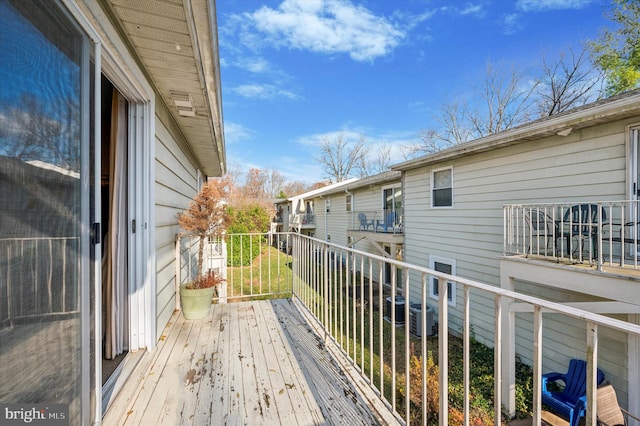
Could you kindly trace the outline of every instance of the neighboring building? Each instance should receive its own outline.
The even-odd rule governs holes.
[[[390,171],[358,179],[337,187],[326,188],[321,192],[311,196],[307,195],[305,199],[310,200],[316,208],[316,219],[315,236],[319,239],[381,256],[402,259],[402,247],[404,238],[402,200],[401,173],[397,171]],[[390,284],[390,271],[386,267],[383,278],[385,284]],[[378,274],[376,270],[372,279],[378,281]]]
[[[311,236],[323,237],[318,234],[318,228],[323,229],[317,220],[323,220],[327,211],[331,212],[331,207],[330,203],[323,202],[321,206],[316,205],[317,200],[323,200],[323,193],[336,190],[357,180],[357,178],[352,178],[347,180],[327,185],[323,187],[290,197],[286,200],[279,201],[276,205],[276,211],[290,212],[283,220],[282,230],[299,233]],[[322,208],[323,211],[317,210]]]
[[[574,304],[584,309],[622,319],[636,324],[640,323],[640,281],[636,270],[601,266],[597,261],[581,261],[583,252],[589,252],[594,259],[605,254],[593,251],[600,238],[591,231],[591,237],[565,235],[568,220],[554,202],[566,205],[599,205],[603,201],[638,200],[640,168],[640,91],[634,91],[399,164],[391,168],[403,172],[404,244],[405,261],[458,276],[512,289],[564,304]],[[601,329],[599,333],[599,366],[616,388],[619,397],[632,413],[640,413],[640,343],[636,337]],[[565,371],[570,358],[585,358],[587,332],[583,324],[549,314],[544,316],[545,326],[543,361],[543,371]],[[531,255],[533,239],[527,239],[525,252],[509,251],[506,225],[526,219],[531,211],[546,211],[558,228],[548,244],[555,249],[546,257]],[[517,306],[511,306],[504,316],[515,316],[517,325],[508,342],[502,342],[512,353],[504,358],[512,375],[515,356],[532,363],[532,316],[530,312],[518,312]],[[472,295],[471,318],[474,336],[482,342],[491,342],[494,334],[494,300]],[[451,330],[460,329],[462,324],[463,292],[451,285],[448,292]],[[637,210],[629,209],[624,217],[622,207],[606,207],[607,222],[638,222]],[[505,205],[534,204],[539,206],[521,210],[520,217],[509,217]],[[603,238],[607,254],[621,251],[619,240],[616,245],[615,233],[612,239]],[[411,278],[411,299],[420,300],[419,277]],[[429,284],[429,293],[436,308],[437,285],[434,279]],[[565,239],[573,244],[571,253],[560,255]],[[528,232],[533,228],[530,220],[521,227]],[[513,393],[502,400],[513,405]],[[587,224],[593,229],[601,229],[592,224]]]
[[[70,424],[99,423],[111,397],[127,378],[125,373],[154,347],[175,309],[177,214],[185,208],[207,177],[224,174],[225,161],[215,5],[214,1],[166,2],[155,4],[139,0],[87,0],[51,1],[36,6],[31,2],[0,0],[0,21],[2,25],[0,75],[2,90],[0,106],[0,339],[0,403],[63,404],[68,407]]]

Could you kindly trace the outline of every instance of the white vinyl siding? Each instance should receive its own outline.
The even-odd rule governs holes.
[[[179,230],[176,219],[176,215],[186,208],[192,198],[198,192],[198,173],[194,164],[184,152],[172,134],[157,115],[156,126],[155,190],[156,226],[156,262],[157,284],[157,315],[156,330],[159,337],[175,308],[175,281],[176,277],[175,260],[175,248],[176,234]]]

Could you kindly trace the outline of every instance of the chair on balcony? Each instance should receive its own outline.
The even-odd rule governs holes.
[[[597,412],[597,421],[599,425],[609,426],[626,425],[627,423],[622,410],[618,402],[615,390],[610,383],[606,383],[597,389],[597,397],[596,401],[597,407],[596,414]]]
[[[571,359],[567,373],[560,373],[554,372],[543,375],[541,384],[542,392],[542,403],[554,410],[564,417],[568,418],[570,426],[577,426],[581,417],[585,416],[586,410],[586,374],[587,364],[585,360]],[[604,373],[598,368],[597,373],[596,382],[599,387],[604,381]],[[564,387],[557,391],[551,390],[552,384],[559,381],[564,382]]]
[[[565,213],[561,223],[563,227],[561,234],[557,237],[564,239],[566,243],[564,247],[566,254],[574,253],[579,249],[583,252],[586,239],[591,245],[592,258],[596,258],[598,254],[598,238],[599,222],[601,226],[607,220],[606,209],[600,208],[595,204],[579,204],[571,207]],[[572,247],[573,238],[577,238],[579,242],[578,247]]]
[[[525,212],[525,221],[527,228],[527,235],[525,236],[528,240],[527,250],[526,254],[545,255],[554,254],[554,243],[559,234],[558,226],[550,216],[542,209],[532,209]]]
[[[395,226],[396,220],[396,213],[393,211],[391,211],[386,215],[384,220],[378,220],[377,219],[375,229],[377,233],[378,228],[383,228],[383,232],[388,232],[393,231]]]
[[[358,212],[358,218],[360,225],[360,230],[368,230],[369,227],[373,227],[374,225],[374,219],[368,220],[365,213],[360,212],[359,214]]]

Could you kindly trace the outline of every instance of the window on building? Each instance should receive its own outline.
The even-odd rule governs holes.
[[[432,256],[430,259],[430,269],[451,275],[455,275],[456,273],[455,260],[451,259],[446,259]],[[439,278],[431,275],[429,290],[430,297],[437,299],[439,298]],[[456,296],[456,287],[453,282],[447,281],[447,297],[449,305],[455,306]]]
[[[445,168],[447,169],[434,170],[431,177],[432,187],[432,207],[452,207],[453,203],[452,191],[453,187],[453,177],[452,168]]]
[[[353,195],[350,194],[346,195],[346,210],[347,212],[351,212],[352,210],[352,196]]]

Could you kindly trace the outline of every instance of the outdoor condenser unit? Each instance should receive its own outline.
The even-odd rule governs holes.
[[[395,322],[397,325],[404,324],[405,320],[405,301],[403,296],[395,296]],[[392,297],[387,297],[386,300],[386,308],[385,306],[386,313],[385,317],[391,322],[391,317]]]
[[[410,305],[409,313],[410,323],[410,332],[414,335],[421,338],[423,334],[430,336],[434,335],[434,329],[433,308],[427,305],[426,310],[426,324],[423,328],[422,319],[422,313],[421,304],[417,303]]]

